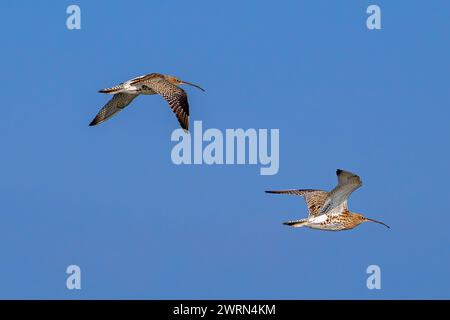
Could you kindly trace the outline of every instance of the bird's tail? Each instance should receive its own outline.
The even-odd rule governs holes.
[[[112,87],[99,90],[100,93],[113,94],[120,92],[123,88],[123,84],[119,84],[119,85]]]
[[[301,219],[299,220],[289,221],[282,223],[285,225],[293,227],[301,227],[307,225],[308,222],[307,219]]]

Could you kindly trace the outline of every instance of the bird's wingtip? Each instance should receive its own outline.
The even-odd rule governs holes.
[[[189,120],[186,122],[179,121],[180,126],[183,130],[185,133],[189,133]]]

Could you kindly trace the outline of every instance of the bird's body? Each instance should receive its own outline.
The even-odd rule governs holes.
[[[298,220],[286,222],[283,224],[294,227],[301,227],[305,226],[310,228],[331,231],[338,231],[351,229],[364,222],[370,221],[382,224],[388,227],[386,224],[372,219],[367,218],[360,214],[351,212],[348,209],[347,200],[351,193],[362,185],[360,177],[350,172],[337,169],[337,173],[338,179],[338,184],[334,189],[329,192],[321,190],[307,189],[286,190],[276,191],[266,191],[267,193],[284,194],[289,194],[301,196],[305,198],[308,208],[309,214],[307,218]]]
[[[189,125],[189,106],[186,92],[178,86],[184,84],[192,85],[204,91],[203,89],[198,86],[191,83],[180,80],[172,76],[156,73],[152,73],[129,80],[113,87],[100,90],[99,92],[107,94],[114,94],[113,98],[100,110],[90,125],[91,126],[99,124],[107,120],[130,104],[138,95],[150,95],[159,94],[167,101],[170,107],[175,114],[182,128],[188,131]]]
[[[284,224],[291,226],[296,227],[306,226],[313,229],[317,229],[329,231],[338,231],[351,229],[357,226],[362,222],[353,214],[348,211],[346,211],[339,214],[334,215],[328,214],[324,214],[317,216],[310,217],[306,219],[299,220],[286,222]]]

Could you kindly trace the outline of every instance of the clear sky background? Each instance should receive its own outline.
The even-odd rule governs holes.
[[[2,116],[0,123],[0,298],[81,298],[196,299],[205,298],[332,299],[450,298],[450,208],[449,195],[450,133],[450,2],[444,1],[148,1],[16,1],[0,1]],[[280,128],[280,170],[276,176],[260,176],[258,165],[175,166],[171,161],[171,133],[179,124],[161,97],[141,97],[119,115],[97,127],[87,126],[109,97],[96,91],[153,71],[173,75],[205,87],[206,93],[186,86],[191,106],[191,122],[202,119],[204,128]],[[306,206],[301,198],[263,193],[265,189],[306,188],[332,189],[336,183],[335,170],[341,168],[360,174],[365,185],[351,196],[350,209],[390,224],[392,229],[368,223],[349,231],[335,233],[284,227],[281,222],[306,216]],[[382,30],[372,32],[366,28],[367,5],[379,4],[382,11]],[[66,290],[66,266],[78,264],[82,271],[82,290]],[[72,3],[81,6],[82,30],[66,29],[66,7]],[[373,263],[382,267],[382,290],[368,290],[366,268]]]

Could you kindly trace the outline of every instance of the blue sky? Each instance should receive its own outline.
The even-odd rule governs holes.
[[[449,136],[450,8],[448,1],[272,1],[193,1],[135,1],[131,7],[124,1],[1,1],[1,78],[2,90],[0,213],[0,298],[62,298],[213,299],[217,298],[294,299],[341,299],[450,298],[449,206],[448,193],[450,150]],[[96,91],[142,74],[154,72],[170,74],[205,87],[206,93],[187,87],[191,108],[191,121],[202,120],[204,128],[280,128],[280,170],[276,176],[261,176],[256,165],[174,165],[171,160],[171,133],[179,125],[160,96],[141,97],[118,116],[97,127],[87,126],[108,97]],[[359,173],[365,185],[351,196],[350,209],[390,224],[392,229],[368,223],[350,231],[334,233],[284,227],[281,222],[306,216],[306,206],[301,198],[264,194],[267,189],[302,188],[332,189],[337,167]],[[382,11],[382,30],[370,31],[366,28],[367,5],[379,4]],[[66,266],[78,264],[82,271],[82,290],[66,290]],[[81,7],[82,30],[66,29],[66,7],[74,3]],[[373,263],[382,267],[382,290],[368,290],[366,268]]]

